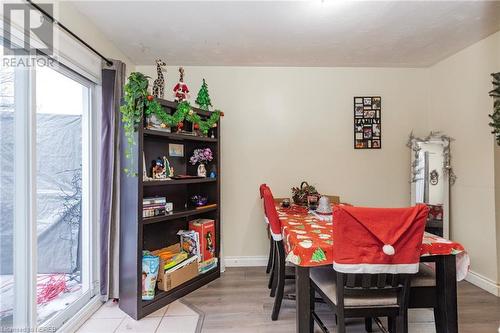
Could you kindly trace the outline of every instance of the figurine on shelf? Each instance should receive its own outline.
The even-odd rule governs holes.
[[[162,180],[166,180],[171,179],[169,178],[173,176],[173,168],[171,167],[169,162],[165,155],[163,158],[159,157],[156,159],[152,161],[151,171],[153,180],[157,180],[159,179]]]
[[[163,73],[167,71],[162,67],[166,66],[166,63],[162,60],[157,58],[156,63],[156,67],[158,78],[154,80],[152,91],[152,95],[157,98],[162,98],[163,100],[164,95],[164,91],[165,79]]]
[[[158,159],[153,160],[151,166],[151,170],[152,178],[156,180],[157,179],[166,179],[166,175],[165,168],[163,161],[161,158],[156,158]]]
[[[174,86],[173,90],[175,99],[175,101],[180,102],[181,102],[188,99],[189,97],[189,90],[188,86],[184,82],[184,71],[183,67],[179,67],[180,78],[178,83]]]
[[[163,156],[163,164],[165,165],[165,169],[167,174],[168,180],[169,178],[174,176],[174,168],[171,166],[169,161],[166,156]]]

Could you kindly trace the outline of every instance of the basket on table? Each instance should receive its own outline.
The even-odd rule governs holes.
[[[292,190],[292,199],[295,204],[304,206],[308,206],[308,196],[315,196],[320,197],[320,195],[314,186],[310,185],[305,181],[303,181],[300,185],[300,187],[293,187]]]

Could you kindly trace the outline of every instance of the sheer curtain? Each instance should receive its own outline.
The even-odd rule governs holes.
[[[101,273],[100,290],[103,300],[118,298],[119,248],[120,218],[119,211],[119,193],[120,189],[119,178],[120,169],[119,154],[120,145],[119,126],[120,117],[119,108],[122,100],[126,69],[125,64],[117,60],[113,60],[113,66],[102,69],[102,105],[101,128],[101,154],[100,177],[101,182],[100,193],[100,269]]]

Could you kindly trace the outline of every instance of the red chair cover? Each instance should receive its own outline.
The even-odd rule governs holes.
[[[265,188],[270,188],[265,184],[261,184],[259,188],[260,192],[260,197],[263,198],[263,192]]]
[[[339,205],[334,208],[333,219],[334,225],[333,240],[333,258],[335,270],[345,273],[368,273],[377,274],[381,273],[396,274],[405,273],[410,274],[418,272],[422,240],[429,209],[426,205],[418,205],[408,208],[374,208],[354,207]]]
[[[278,241],[282,240],[281,227],[281,223],[277,212],[275,207],[274,198],[270,189],[267,185],[262,191],[264,202],[264,207],[265,213],[269,223],[270,228],[270,232],[274,240]]]

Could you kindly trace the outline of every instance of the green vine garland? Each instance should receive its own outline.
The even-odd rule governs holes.
[[[178,104],[176,112],[171,115],[166,112],[160,104],[148,92],[148,79],[149,77],[139,72],[134,72],[130,74],[127,82],[124,87],[124,99],[125,103],[120,108],[125,136],[127,141],[127,148],[125,152],[125,157],[131,161],[131,168],[124,168],[124,172],[130,176],[137,176],[137,173],[133,172],[133,147],[136,143],[134,134],[138,129],[141,124],[143,115],[148,116],[154,115],[165,125],[171,127],[179,126],[185,120],[192,123],[206,136],[210,129],[217,126],[217,122],[223,114],[220,110],[216,110],[205,120],[192,110],[189,102],[185,101]]]
[[[491,133],[495,135],[496,139],[498,145],[500,145],[500,72],[491,74],[493,78],[494,89],[488,93],[494,98],[494,109],[493,113],[489,115],[492,121],[489,124],[493,129]]]

